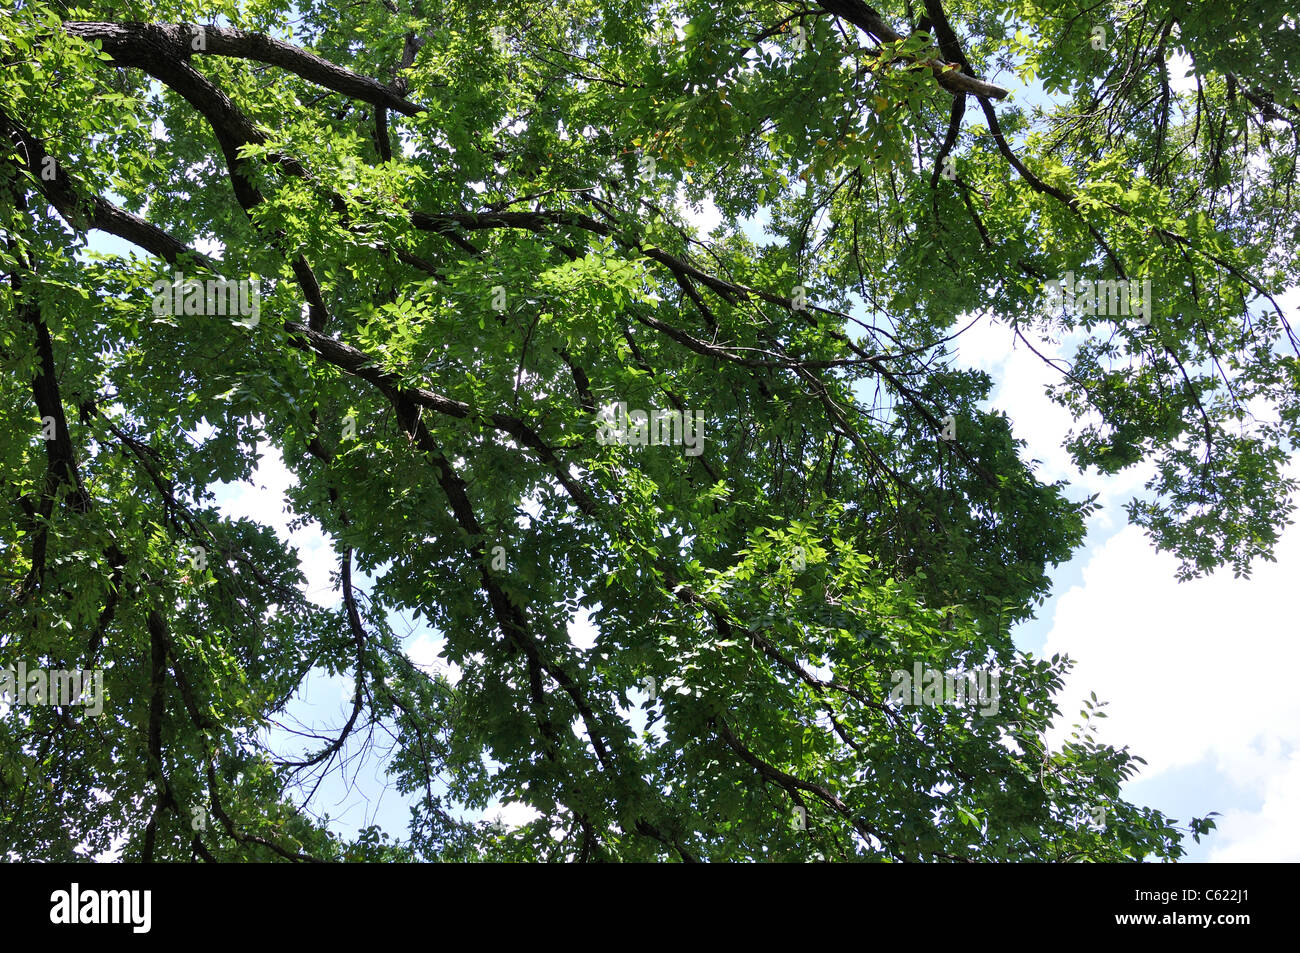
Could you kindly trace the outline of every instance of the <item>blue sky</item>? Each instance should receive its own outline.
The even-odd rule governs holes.
[[[1099,492],[1101,509],[1090,521],[1086,545],[1053,573],[1052,598],[1015,635],[1018,648],[1050,655],[1060,651],[1077,661],[1059,705],[1066,716],[1078,711],[1090,691],[1111,703],[1096,735],[1099,741],[1128,746],[1149,765],[1123,792],[1129,799],[1158,808],[1183,822],[1219,810],[1219,829],[1199,845],[1188,842],[1189,860],[1300,860],[1300,762],[1295,753],[1300,734],[1300,698],[1290,676],[1300,659],[1292,591],[1300,568],[1300,531],[1290,526],[1277,548],[1277,562],[1258,565],[1250,579],[1234,579],[1230,569],[1179,584],[1175,578],[1176,560],[1157,553],[1141,529],[1128,525],[1122,505],[1141,490],[1152,469],[1143,464],[1110,478],[1077,472],[1060,446],[1070,418],[1044,397],[1042,388],[1054,373],[1024,347],[1013,348],[1010,332],[983,320],[960,343],[961,363],[988,370],[997,382],[990,403],[1009,413],[1017,436],[1029,441],[1024,456],[1042,461],[1042,478],[1071,480],[1073,498]],[[1296,314],[1297,294],[1283,302],[1291,318]],[[1047,357],[1057,350],[1044,341],[1037,344]],[[1291,475],[1300,475],[1300,461],[1292,461]]]

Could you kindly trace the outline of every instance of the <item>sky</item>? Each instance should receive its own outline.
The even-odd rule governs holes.
[[[1178,583],[1175,558],[1157,553],[1142,529],[1129,525],[1122,505],[1140,491],[1152,468],[1144,464],[1111,477],[1077,471],[1061,445],[1070,424],[1069,414],[1042,393],[1054,373],[1025,347],[1014,347],[1010,330],[985,319],[959,340],[959,365],[987,370],[997,382],[989,403],[1009,413],[1017,436],[1029,442],[1023,456],[1041,461],[1041,480],[1069,479],[1072,499],[1098,492],[1101,508],[1089,522],[1086,542],[1071,561],[1052,572],[1052,596],[1034,620],[1014,632],[1017,648],[1048,656],[1061,652],[1077,662],[1058,701],[1063,714],[1078,712],[1090,691],[1110,703],[1095,735],[1099,742],[1128,747],[1148,762],[1138,779],[1124,787],[1125,796],[1182,821],[1218,810],[1218,829],[1198,845],[1187,839],[1188,861],[1300,861],[1300,695],[1291,679],[1300,669],[1300,632],[1293,593],[1300,576],[1300,527],[1285,530],[1272,563],[1259,563],[1249,580],[1234,578],[1231,569]],[[1290,321],[1296,318],[1300,296],[1293,292],[1281,301]],[[1039,340],[1034,346],[1051,358],[1062,350]],[[1049,739],[1056,748],[1065,732],[1059,723]],[[1300,460],[1293,458],[1289,475],[1300,478]]]
[[[996,384],[987,404],[1008,413],[1016,436],[1028,442],[1022,457],[1041,462],[1040,479],[1069,481],[1073,500],[1097,492],[1101,509],[1090,519],[1085,545],[1052,573],[1051,597],[1033,620],[1013,632],[1017,648],[1040,655],[1066,654],[1076,663],[1057,702],[1064,716],[1079,712],[1090,691],[1109,703],[1094,735],[1098,742],[1125,746],[1148,763],[1136,779],[1122,788],[1127,800],[1157,808],[1183,823],[1217,810],[1217,828],[1198,845],[1189,836],[1184,843],[1188,862],[1300,862],[1300,694],[1289,678],[1300,669],[1300,629],[1292,591],[1300,575],[1300,527],[1288,526],[1276,548],[1276,561],[1257,564],[1249,578],[1235,578],[1230,567],[1193,581],[1177,582],[1175,558],[1157,552],[1142,529],[1128,524],[1123,504],[1140,494],[1155,468],[1145,462],[1113,476],[1078,472],[1062,444],[1072,424],[1068,412],[1045,397],[1044,388],[1060,378],[1025,346],[1016,347],[1011,330],[985,317],[957,341],[957,366],[987,370]],[[1196,89],[1189,59],[1175,55],[1170,62],[1171,86],[1181,93]],[[1069,358],[1071,341],[1053,343],[1028,335],[1045,358]],[[1278,300],[1292,324],[1300,314],[1300,290],[1292,288]],[[1045,101],[1042,89],[1006,82],[1021,102]],[[1070,731],[1059,721],[1048,738],[1055,750]],[[1292,457],[1288,475],[1300,479],[1300,457]]]

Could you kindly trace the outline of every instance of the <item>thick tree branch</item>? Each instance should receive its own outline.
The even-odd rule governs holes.
[[[259,33],[204,24],[158,24],[135,22],[92,22],[70,21],[63,24],[64,32],[89,42],[98,41],[104,50],[120,60],[140,62],[151,57],[186,60],[199,53],[252,60],[282,68],[320,86],[377,106],[411,116],[419,114],[424,108],[409,101],[396,91],[375,80],[354,73],[303,49]]]
[[[828,12],[853,24],[883,43],[896,43],[906,38],[893,29],[875,9],[861,0],[817,0],[818,4]],[[916,61],[931,70],[940,86],[954,95],[973,95],[983,98],[1001,99],[1009,94],[1009,90],[959,71],[960,63],[947,63],[934,58]]]

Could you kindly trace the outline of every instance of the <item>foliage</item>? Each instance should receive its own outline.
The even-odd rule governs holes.
[[[382,3],[19,0],[0,11],[0,363],[0,664],[104,670],[104,714],[16,704],[0,715],[0,849],[25,860],[89,857],[122,843],[126,859],[1073,860],[1176,859],[1183,851],[1175,821],[1118,796],[1141,759],[1079,734],[1058,753],[1042,743],[1069,660],[1016,653],[1009,630],[1047,596],[1048,572],[1079,547],[1092,506],[1037,478],[1006,415],[985,408],[992,380],[951,366],[962,316],[984,314],[1026,345],[1035,334],[1074,343],[1054,395],[1078,420],[1068,446],[1078,464],[1112,472],[1150,461],[1156,475],[1129,514],[1192,575],[1271,557],[1294,487],[1281,473],[1300,424],[1300,348],[1276,299],[1297,277],[1297,38],[1287,2],[921,2],[648,0],[386,0]],[[333,540],[340,601],[326,609],[304,598],[297,554],[267,528],[220,513],[213,486],[249,477],[271,447],[295,476],[292,511]],[[378,730],[392,736],[391,779],[414,803],[410,828],[344,839],[305,808],[316,781]],[[350,675],[357,685],[348,723],[305,753],[274,750],[266,734],[315,672]],[[704,453],[599,440],[598,410],[613,403],[702,414]],[[892,673],[923,668],[999,673],[999,710],[890,702]],[[1044,309],[1045,285],[1066,275],[1151,283],[1154,311],[1143,318]],[[155,281],[254,281],[259,318],[159,312]],[[393,621],[404,613],[436,629],[457,678],[413,665]],[[474,819],[497,801],[528,804],[538,819],[506,832]],[[703,236],[683,210],[708,200],[721,222]],[[589,612],[597,637],[583,649],[568,634],[574,614]],[[1191,62],[1193,90],[1178,85],[1177,62]]]

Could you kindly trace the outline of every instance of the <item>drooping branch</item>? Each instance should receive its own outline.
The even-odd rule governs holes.
[[[73,180],[62,164],[50,154],[44,142],[10,117],[0,104],[0,132],[13,143],[34,186],[72,227],[78,230],[97,229],[121,237],[171,264],[176,264],[183,256],[214,272],[219,270],[219,264],[208,256],[189,247],[165,231],[95,195],[89,195]]]
[[[610,773],[639,777],[629,764],[633,755],[620,746],[617,752],[610,752],[592,706],[581,686],[562,666],[550,659],[532,631],[525,612],[505,590],[489,570],[483,539],[483,529],[474,512],[465,484],[410,402],[392,393],[391,399],[402,426],[433,465],[435,478],[443,490],[456,520],[474,542],[471,546],[471,559],[477,566],[480,582],[498,626],[508,643],[523,651],[528,661],[530,694],[539,728],[550,759],[558,760],[559,737],[551,720],[542,679],[543,673],[557,683],[574,705],[587,731],[588,740],[600,764]],[[645,818],[639,818],[631,828],[674,847],[685,861],[692,859],[688,850]],[[583,812],[574,810],[585,830],[589,829]],[[613,758],[615,753],[620,757],[617,765]]]
[[[166,623],[158,609],[151,609],[147,617],[147,626],[150,637],[150,665],[146,772],[156,791],[156,806],[145,828],[142,854],[144,862],[153,862],[158,817],[166,809],[179,813],[180,807],[167,779],[163,764],[162,739],[162,720],[166,689],[165,683],[167,667],[168,640]]]
[[[720,713],[709,721],[710,726],[739,759],[759,773],[763,778],[774,781],[790,792],[800,791],[814,796],[852,826],[857,833],[869,842],[872,837],[896,853],[897,848],[893,846],[887,835],[855,814],[841,799],[823,785],[803,780],[787,773],[765,761],[748,748],[736,735]]]
[[[206,119],[222,150],[236,199],[252,220],[252,209],[264,200],[246,170],[240,152],[244,146],[266,143],[266,134],[249,120],[223,91],[190,65],[182,48],[177,48],[170,35],[147,31],[137,32],[117,30],[110,32],[105,48],[118,66],[138,68],[179,93]],[[327,324],[328,312],[319,284],[302,254],[292,254],[290,261],[292,270],[310,308],[310,325],[319,330]],[[295,158],[279,156],[279,164],[291,174],[302,175],[305,171]],[[284,237],[278,233],[271,238],[278,242]]]
[[[481,422],[511,436],[533,452],[546,464],[580,510],[589,517],[597,517],[599,510],[596,502],[549,445],[525,421],[511,415],[481,410],[423,388],[404,385],[398,374],[383,369],[372,358],[356,348],[291,321],[286,326],[292,345],[316,354],[327,362],[351,375],[372,383],[394,398],[458,419]]]
[[[10,276],[10,283],[17,302],[18,313],[33,330],[37,355],[37,367],[32,379],[32,392],[44,430],[49,425],[55,432],[44,440],[47,463],[45,479],[35,504],[25,498],[19,500],[34,528],[30,570],[21,590],[20,603],[37,589],[44,580],[50,521],[60,487],[68,488],[67,504],[76,512],[89,512],[92,501],[82,481],[59,388],[50,332],[31,289],[25,287],[34,275],[33,264],[12,236],[6,244],[9,252],[25,269],[15,269]],[[19,212],[26,209],[26,200],[22,190],[15,188],[14,201]]]
[[[341,586],[349,629],[353,639],[356,655],[356,672],[351,712],[347,721],[336,737],[322,750],[308,759],[293,761],[279,761],[280,766],[294,768],[312,767],[323,762],[328,763],[342,748],[346,740],[351,734],[364,706],[367,638],[358,610],[352,582],[352,549],[348,546],[341,557]]]
[[[259,33],[205,24],[166,24],[69,21],[63,24],[64,32],[89,42],[99,42],[104,50],[123,62],[131,61],[135,65],[152,56],[182,61],[196,55],[209,54],[257,61],[282,68],[320,86],[377,106],[411,116],[419,114],[424,108],[406,99],[395,90],[377,81],[352,72],[299,47]]]

